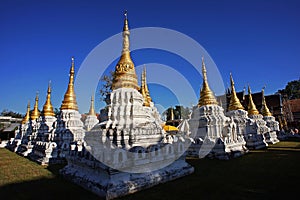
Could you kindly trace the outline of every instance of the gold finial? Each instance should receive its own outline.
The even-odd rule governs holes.
[[[147,78],[146,72],[146,68],[144,65],[144,75],[145,89],[147,97],[147,101],[149,102],[149,105],[152,100],[152,99],[150,95],[150,94],[148,87],[147,80],[146,76]]]
[[[49,81],[47,93],[47,96],[46,101],[43,107],[42,115],[45,116],[55,116],[53,109],[53,107],[51,103],[51,81]]]
[[[261,112],[263,116],[272,116],[272,114],[269,110],[266,103],[264,93],[264,88],[266,87],[263,87],[262,92],[262,105]]]
[[[63,110],[71,109],[72,110],[78,110],[77,102],[76,101],[76,96],[74,90],[74,57],[72,57],[72,62],[70,70],[70,72],[69,77],[70,75],[68,87],[66,92],[64,96],[64,100],[63,101],[60,109]]]
[[[37,92],[35,100],[34,108],[32,112],[31,113],[31,117],[30,115],[31,120],[36,120],[40,115],[40,113],[38,109],[38,92]]]
[[[246,86],[244,86],[243,91],[243,98],[242,96],[244,102],[245,99],[246,89]]]
[[[133,88],[137,90],[139,90],[139,88],[136,74],[135,69],[135,67],[130,55],[130,43],[129,39],[130,31],[129,31],[127,15],[127,10],[124,15],[125,15],[123,31],[123,43],[122,54],[119,61],[116,66],[115,69],[115,76],[113,80],[112,89],[114,90],[120,88]]]
[[[27,110],[25,117],[23,118],[21,123],[24,124],[30,120],[30,101],[28,101]]]
[[[94,105],[94,97],[92,94],[91,101],[89,112],[88,115],[97,115],[95,114]]]
[[[150,107],[150,104],[152,100],[148,89],[146,78],[146,68],[145,66],[142,73],[141,84],[140,93],[143,95],[144,101],[143,105],[149,107]]]
[[[170,120],[174,120],[174,112],[172,106],[171,108],[171,113]]]
[[[231,72],[230,74],[231,90],[231,95],[230,102],[228,110],[230,111],[235,110],[243,110],[244,108],[240,102],[240,101],[237,96],[236,93],[234,85],[234,81]]]
[[[143,105],[146,106],[147,102],[147,98],[145,88],[144,74],[144,70],[142,73],[141,79],[141,83],[140,92],[142,94],[144,101]]]
[[[209,87],[207,79],[207,73],[204,61],[204,57],[202,57],[202,70],[203,80],[203,84],[202,88],[200,92],[200,98],[198,102],[198,107],[200,107],[204,105],[216,105],[218,104],[217,101],[214,96],[213,93]]]
[[[124,12],[125,19],[127,19],[127,18],[128,13],[126,9]]]
[[[259,113],[259,112],[256,107],[254,103],[252,98],[250,86],[248,84],[248,93],[249,97],[248,108],[248,115],[258,115]]]

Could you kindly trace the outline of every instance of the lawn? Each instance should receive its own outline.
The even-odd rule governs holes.
[[[253,150],[244,156],[227,161],[204,159],[192,159],[186,158],[188,162],[195,167],[195,172],[188,176],[163,184],[154,187],[119,199],[171,199],[173,200],[180,199],[270,199],[291,198],[299,193],[300,181],[300,141],[283,141],[274,145],[270,145],[268,149],[260,150]],[[55,199],[59,198],[88,199],[99,199],[97,196],[63,179],[59,176],[58,171],[62,166],[43,167],[6,149],[0,149],[0,198],[5,197],[9,199]]]

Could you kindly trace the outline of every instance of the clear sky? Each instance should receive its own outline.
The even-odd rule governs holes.
[[[79,69],[82,63],[87,56],[98,44],[121,31],[123,24],[123,11],[127,9],[131,29],[143,27],[162,27],[178,31],[185,34],[195,40],[204,47],[216,64],[224,80],[225,87],[229,85],[229,73],[232,72],[238,92],[249,83],[253,92],[259,91],[266,84],[265,94],[275,93],[279,89],[283,89],[289,81],[298,80],[300,76],[300,5],[299,1],[283,0],[225,0],[188,0],[184,1],[174,0],[120,0],[110,1],[92,0],[82,1],[72,0],[68,1],[44,0],[1,0],[0,5],[0,83],[1,87],[0,104],[0,111],[7,109],[25,114],[28,99],[33,107],[36,91],[39,91],[40,103],[38,109],[42,109],[45,100],[48,81],[52,81],[52,103],[54,107],[59,108],[68,84],[68,76],[71,57],[75,56],[75,74]],[[147,50],[134,52],[132,57],[136,65],[147,63],[162,63],[170,66],[178,64],[185,65],[185,61],[175,61],[171,54],[167,54]],[[165,106],[176,104],[172,99],[159,96],[169,94],[167,89],[163,93],[159,85],[153,84],[149,86],[154,102]],[[202,80],[200,76],[196,76],[194,71],[184,72],[185,68],[178,69],[193,81],[193,88],[199,91]],[[96,92],[96,111],[103,107]],[[80,112],[88,112],[87,108],[80,108]],[[120,52],[122,46],[112,47]]]

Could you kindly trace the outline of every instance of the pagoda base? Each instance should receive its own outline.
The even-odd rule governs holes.
[[[246,131],[243,135],[246,142],[246,147],[250,149],[262,149],[267,147],[268,145],[268,143],[266,141],[266,134],[270,132],[272,130],[267,126],[266,117],[264,121],[262,114],[257,114],[259,115],[249,115],[249,119],[247,120],[246,127]]]
[[[29,157],[30,157],[31,160],[33,160],[42,165],[59,164],[65,164],[66,162],[65,158],[60,158],[57,151],[57,144],[54,142],[47,142],[38,141],[35,145],[32,152]]]
[[[180,158],[168,166],[161,169],[149,172],[141,173],[133,173],[118,171],[111,168],[105,166],[101,163],[97,161],[93,161],[92,160],[93,164],[80,161],[73,160],[73,161],[68,160],[69,164],[60,171],[63,177],[76,184],[77,184],[103,198],[108,199],[112,199],[123,196],[131,194],[154,186],[158,184],[166,182],[188,175],[194,172],[194,168],[192,166],[185,162],[184,158]]]
[[[60,158],[56,157],[55,158],[51,157],[52,158],[46,157],[39,157],[35,155],[30,154],[29,159],[35,162],[36,162],[41,165],[46,166],[58,164],[66,164],[66,160],[64,158]]]
[[[0,148],[6,148],[9,143],[9,141],[7,140],[3,140],[1,141],[0,139]]]
[[[288,134],[284,132],[286,131],[283,130],[282,131],[278,131],[277,133],[277,137],[279,141],[283,141],[288,139]]]
[[[266,142],[263,134],[248,134],[244,137],[246,142],[246,147],[250,149],[262,149],[267,147],[268,146],[267,142]]]
[[[194,157],[203,158],[205,157],[213,159],[227,160],[241,156],[250,151],[245,147],[245,142],[244,140],[228,143],[222,141],[222,139],[218,138],[216,142],[206,139],[202,142],[192,143],[188,149],[187,152],[187,156]]]
[[[277,137],[277,135],[275,131],[271,131],[265,134],[265,141],[269,144],[275,144],[279,142],[279,141]]]
[[[279,142],[278,137],[277,139],[277,134],[276,132],[280,130],[279,127],[279,121],[278,123],[275,119],[275,117],[271,116],[264,116],[263,119],[265,120],[267,125],[270,129],[270,131],[268,131],[265,135],[265,139],[268,144],[274,144]]]
[[[13,152],[17,152],[17,151],[19,148],[21,144],[22,140],[20,139],[16,139],[12,138],[9,142],[6,147],[7,148],[11,151]]]
[[[17,150],[17,153],[25,157],[26,157],[31,154],[34,146],[31,142],[28,142],[28,144],[21,144]]]

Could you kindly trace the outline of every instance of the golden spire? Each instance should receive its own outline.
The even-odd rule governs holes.
[[[171,108],[171,113],[170,120],[174,120],[174,111],[172,107]]]
[[[28,100],[27,111],[25,117],[23,118],[21,123],[24,124],[29,121],[30,117],[30,103]]]
[[[74,110],[78,110],[78,108],[76,100],[76,96],[74,90],[74,57],[72,57],[72,62],[70,70],[70,72],[69,77],[70,75],[68,87],[66,92],[64,96],[64,100],[63,101],[60,109],[63,110],[68,110],[66,109]]]
[[[261,112],[263,116],[272,116],[272,114],[269,110],[266,103],[264,93],[264,87],[262,90],[262,105]]]
[[[94,96],[91,97],[91,102],[89,111],[88,115],[97,115],[95,114],[94,105]]]
[[[198,102],[198,107],[200,107],[204,105],[216,105],[218,104],[213,94],[213,93],[209,87],[207,80],[207,73],[204,61],[204,59],[202,56],[202,70],[203,80],[203,84],[202,88],[200,92],[200,98]]]
[[[259,113],[259,112],[256,107],[254,103],[252,98],[250,86],[248,84],[248,93],[249,97],[248,108],[248,115],[258,115]]]
[[[129,47],[130,45],[129,36],[130,34],[128,24],[127,14],[126,10],[124,15],[125,15],[123,31],[123,45],[122,54],[119,61],[116,66],[115,69],[115,75],[113,80],[112,89],[114,90],[120,88],[132,88],[138,90],[139,90],[139,88],[136,74],[135,69],[135,67],[130,55],[130,51]]]
[[[246,87],[247,86],[244,86],[243,91],[243,98],[242,96],[243,101],[245,101]]]
[[[47,96],[46,101],[43,107],[42,115],[45,116],[55,116],[54,112],[53,111],[53,107],[51,103],[51,81],[49,81],[47,93]]]
[[[230,111],[235,110],[242,110],[245,108],[241,105],[240,101],[237,96],[236,93],[234,85],[234,81],[231,73],[230,73],[231,89],[231,96],[228,110]]]
[[[38,109],[38,92],[37,92],[35,100],[34,108],[32,112],[31,113],[31,117],[30,115],[31,120],[33,120],[37,119],[40,115],[40,113]]]
[[[152,100],[150,96],[150,95],[147,84],[146,77],[146,68],[145,66],[142,73],[141,84],[140,93],[143,95],[144,101],[143,105],[149,107],[150,107],[150,104]]]

